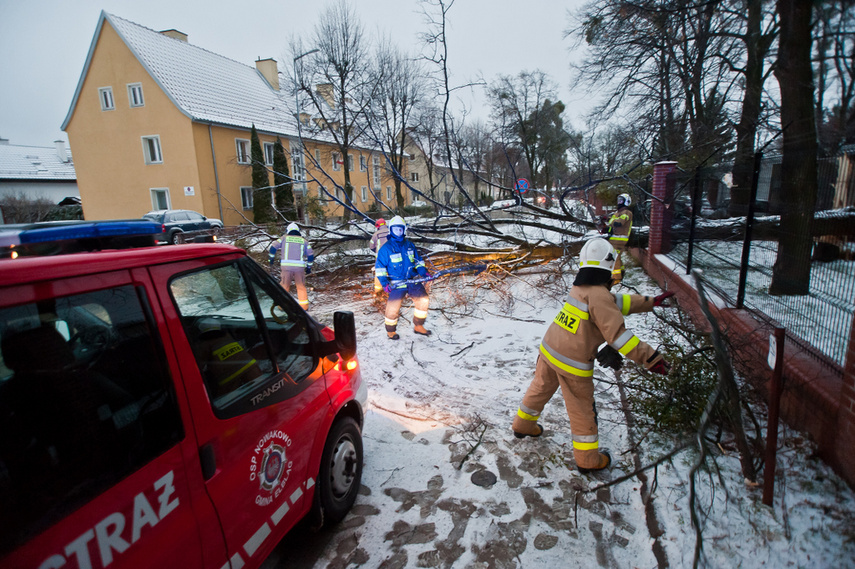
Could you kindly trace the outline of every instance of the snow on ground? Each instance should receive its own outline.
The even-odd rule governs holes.
[[[645,441],[636,456],[612,371],[596,369],[601,445],[612,450],[616,465],[607,473],[581,475],[573,462],[569,425],[559,391],[544,410],[542,422],[546,430],[541,439],[514,439],[509,425],[533,374],[538,345],[549,322],[559,310],[574,275],[541,272],[507,277],[493,288],[481,287],[490,275],[459,277],[433,283],[428,338],[412,333],[412,305],[406,302],[399,325],[400,341],[386,339],[381,309],[371,303],[369,278],[365,280],[364,296],[348,292],[332,297],[313,292],[311,311],[321,322],[332,322],[333,310],[352,310],[356,316],[360,365],[370,393],[365,420],[363,489],[352,511],[339,526],[314,534],[300,527],[284,540],[266,564],[266,568],[423,567],[498,568],[580,567],[643,568],[692,566],[695,536],[687,504],[691,489],[688,474],[695,456],[687,451],[647,475],[652,517],[646,511],[642,484],[635,478],[598,492],[585,492],[665,453],[675,441]],[[855,567],[855,493],[812,454],[812,446],[800,435],[783,428],[773,509],[761,505],[761,487],[748,487],[741,479],[738,457],[733,451],[716,459],[720,471],[701,474],[696,488],[707,515],[702,520],[706,567]],[[628,327],[644,340],[657,344],[653,314],[629,315]],[[626,282],[644,294],[656,291],[639,267],[630,267]],[[473,480],[493,474],[495,484],[481,487]],[[658,561],[653,548],[656,543],[664,553]]]

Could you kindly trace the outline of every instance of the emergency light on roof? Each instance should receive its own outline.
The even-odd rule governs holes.
[[[15,258],[22,255],[51,255],[84,251],[128,248],[155,245],[154,235],[160,233],[161,225],[150,220],[129,220],[46,222],[3,226],[0,230],[0,258]]]

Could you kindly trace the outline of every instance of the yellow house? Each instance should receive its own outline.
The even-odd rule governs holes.
[[[174,29],[158,32],[102,11],[67,117],[61,128],[69,134],[85,219],[135,218],[156,209],[190,209],[222,220],[228,226],[252,221],[250,129],[256,127],[268,167],[272,167],[273,146],[279,136],[287,156],[296,196],[305,188],[308,199],[319,199],[328,216],[340,216],[344,209],[329,196],[335,194],[343,200],[344,168],[350,168],[354,207],[366,212],[377,199],[395,207],[392,181],[382,156],[368,147],[351,148],[347,159],[322,134],[299,137],[293,92],[280,90],[278,66],[274,59],[256,60],[254,68],[189,44],[186,35]]]

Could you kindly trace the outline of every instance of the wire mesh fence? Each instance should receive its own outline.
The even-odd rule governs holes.
[[[760,165],[753,215],[737,218],[726,217],[727,189],[721,171],[716,169],[677,173],[674,182],[674,204],[682,200],[686,206],[674,210],[669,258],[685,268],[687,274],[693,269],[699,270],[707,284],[732,305],[750,310],[763,320],[774,322],[786,328],[793,339],[823,360],[843,367],[855,310],[855,254],[851,234],[855,224],[855,157],[845,155],[819,160],[817,202],[813,219],[813,239],[804,262],[809,263],[809,284],[806,294],[778,295],[769,294],[781,252],[780,239],[789,229],[780,222],[783,206],[779,198],[781,159],[775,156],[764,159]]]

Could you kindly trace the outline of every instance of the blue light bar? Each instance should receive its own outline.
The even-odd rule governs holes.
[[[161,224],[145,220],[110,220],[112,221],[76,222],[49,222],[4,226],[0,232],[0,247],[26,244],[96,238],[130,236],[153,235],[161,232]]]

